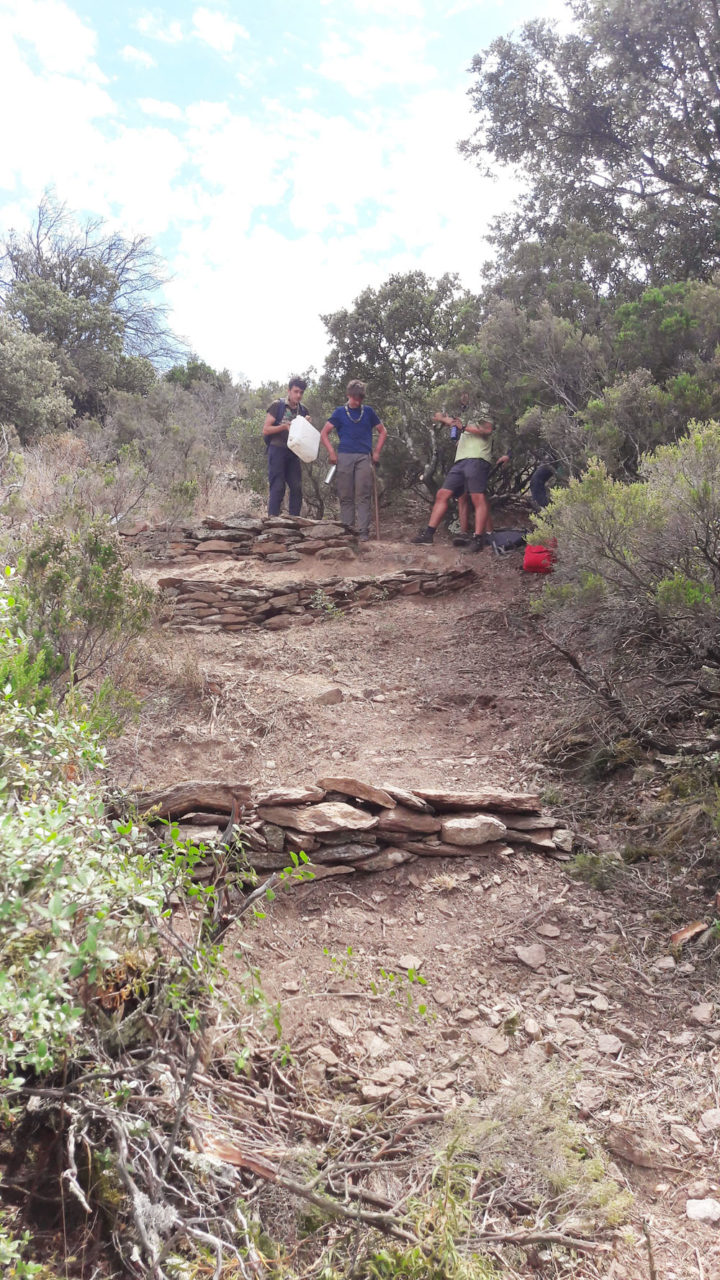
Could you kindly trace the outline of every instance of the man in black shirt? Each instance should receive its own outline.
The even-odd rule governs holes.
[[[274,401],[267,409],[263,430],[267,453],[269,487],[268,516],[280,515],[286,487],[289,489],[289,515],[294,516],[300,515],[302,502],[302,476],[300,459],[288,448],[289,426],[298,415],[310,420],[307,408],[302,403],[302,395],[307,386],[307,381],[296,377],[290,380],[286,399]]]
[[[549,505],[550,497],[547,487],[549,481],[557,476],[557,464],[549,460],[545,460],[536,469],[530,479],[529,488],[533,506],[537,513]]]

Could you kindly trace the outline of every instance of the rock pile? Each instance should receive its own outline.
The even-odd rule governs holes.
[[[420,857],[491,857],[511,853],[516,846],[525,846],[564,861],[572,844],[572,834],[542,809],[538,795],[489,787],[473,792],[416,789],[406,790],[393,785],[376,786],[352,777],[326,776],[313,785],[273,790],[248,799],[237,822],[249,862],[258,872],[280,870],[291,864],[293,854],[305,853],[318,876],[348,868],[366,872],[385,870]],[[233,794],[239,811],[237,790],[226,785],[197,782],[183,784],[168,792],[136,797],[141,812],[150,798],[164,816],[185,818],[182,834],[196,841],[218,841],[227,823]],[[216,796],[213,813],[208,811],[208,796]],[[168,798],[178,796],[176,813]],[[190,809],[194,792],[199,798],[194,809]]]
[[[326,519],[320,521],[299,517],[271,517],[261,518],[239,515],[221,519],[210,516],[205,518],[200,525],[158,526],[152,529],[143,524],[123,532],[123,536],[151,559],[166,560],[193,559],[203,561],[232,558],[258,557],[269,563],[286,564],[299,562],[302,556],[316,556],[320,559],[355,559],[356,537],[349,527],[338,521]]]
[[[286,629],[296,622],[308,624],[318,617],[368,606],[393,597],[415,594],[427,596],[458,590],[471,584],[476,577],[472,569],[448,569],[440,571],[406,570],[387,575],[295,581],[282,586],[238,579],[205,580],[168,576],[160,578],[158,583],[168,601],[160,620],[173,628],[187,628],[199,625],[234,631],[257,625],[272,630]]]

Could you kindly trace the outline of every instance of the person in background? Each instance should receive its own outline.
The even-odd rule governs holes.
[[[337,464],[336,483],[341,519],[345,524],[357,530],[360,542],[369,541],[372,492],[372,467],[377,464],[388,433],[373,407],[364,404],[366,385],[358,380],[352,380],[347,387],[347,403],[335,410],[321,431],[321,441],[328,453],[331,463]],[[334,429],[340,441],[336,450],[330,441],[330,434]],[[373,448],[373,432],[377,428],[377,444]]]
[[[529,481],[529,488],[532,504],[537,513],[549,505],[550,497],[547,486],[550,481],[558,476],[558,464],[549,460],[545,460],[535,470]]]
[[[435,532],[446,513],[451,497],[461,500],[466,493],[474,509],[474,535],[468,549],[474,552],[480,552],[485,546],[485,531],[491,527],[490,511],[486,496],[487,481],[491,470],[493,421],[487,416],[477,422],[469,423],[463,428],[458,419],[448,419],[446,415],[436,414],[436,420],[448,422],[455,427],[462,427],[456,451],[455,461],[438,491],[427,527],[411,541],[417,544],[432,544]],[[460,514],[462,529],[463,511],[461,506]]]
[[[295,377],[289,381],[287,397],[273,402],[267,409],[263,430],[267,454],[269,490],[268,516],[276,516],[280,514],[287,486],[289,493],[289,515],[294,516],[300,515],[302,503],[302,473],[300,460],[288,447],[289,426],[298,415],[311,420],[307,409],[302,403],[302,396],[307,387],[307,382],[303,378]]]

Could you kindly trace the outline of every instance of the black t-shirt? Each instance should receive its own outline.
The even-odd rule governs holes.
[[[549,463],[541,463],[536,469],[530,480],[530,492],[533,499],[538,506],[543,508],[549,505],[550,499],[547,489],[547,483],[556,473],[556,467]]]
[[[278,399],[269,406],[266,412],[272,415],[276,423],[283,412],[283,420],[289,424],[299,415],[304,417],[308,417],[308,410],[302,402],[294,408],[290,406],[286,400]],[[274,433],[266,438],[266,445],[287,445],[289,430]]]

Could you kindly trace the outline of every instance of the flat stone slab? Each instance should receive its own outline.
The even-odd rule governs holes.
[[[367,830],[378,825],[378,817],[341,802],[327,802],[305,807],[275,805],[258,807],[259,818],[302,832],[312,834],[332,833],[338,831],[349,831]]]
[[[324,799],[325,790],[318,786],[309,785],[302,787],[291,787],[277,789],[260,794],[256,799],[256,804],[260,806],[277,805],[296,805],[320,802]]]
[[[514,828],[512,816],[508,815],[508,824],[504,838],[511,843],[519,843],[543,850],[554,850],[557,846],[553,838],[553,828],[546,828],[531,830],[518,830]]]
[[[385,791],[361,780],[350,777],[325,777],[318,780],[318,787],[323,788],[325,792],[336,792],[377,805],[386,809],[392,809],[396,806],[394,799]]]
[[[513,847],[500,841],[493,841],[475,845],[452,845],[430,839],[424,841],[414,840],[405,841],[404,848],[423,857],[460,857],[477,858],[505,856],[513,853]]]
[[[510,1040],[498,1030],[484,1026],[470,1029],[470,1038],[477,1044],[498,1056],[502,1056],[507,1053],[510,1047]]]
[[[349,842],[345,844],[320,845],[311,855],[311,862],[319,864],[353,864],[364,862],[378,854],[380,850],[377,844],[371,845]]]
[[[442,811],[450,811],[467,809],[476,810],[486,809],[517,812],[539,812],[541,808],[541,800],[537,794],[526,792],[510,792],[501,788],[488,788],[474,792],[416,789],[416,794],[427,801],[435,808]]]
[[[369,858],[357,863],[357,870],[362,871],[373,872],[390,870],[399,865],[415,860],[416,856],[404,848],[386,846]]]
[[[399,804],[407,808],[420,811],[429,812],[431,807],[428,803],[413,792],[404,789],[393,784],[389,784],[382,782],[381,789],[386,792]]]
[[[379,831],[397,834],[430,834],[440,832],[442,823],[433,815],[406,808],[401,805],[396,805],[380,814],[378,825]]]
[[[457,846],[478,845],[505,837],[506,831],[505,824],[497,818],[484,814],[475,814],[467,817],[455,817],[446,819],[441,825],[442,838],[446,843]]]

